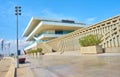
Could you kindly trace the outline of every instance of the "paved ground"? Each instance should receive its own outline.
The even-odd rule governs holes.
[[[31,68],[31,64],[28,58],[26,61],[26,63],[20,64],[19,65],[19,69],[18,67],[16,73],[17,71],[17,77],[34,77],[32,72],[30,68]],[[25,57],[27,56],[23,56],[21,57]]]
[[[32,72],[34,75],[34,77],[120,77],[120,53],[116,53],[110,54],[112,53],[106,53],[108,54],[90,55],[92,54],[82,55],[71,55],[73,56],[69,55],[46,55],[35,58],[36,57],[29,57],[28,60],[30,60],[30,64],[29,66],[32,71]]]
[[[11,59],[7,58],[3,59],[1,59],[0,62],[0,77],[5,77],[7,73],[9,70],[11,63]]]

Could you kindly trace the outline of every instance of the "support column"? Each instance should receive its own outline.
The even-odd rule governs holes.
[[[108,47],[110,47],[110,41],[108,41]]]
[[[115,38],[113,38],[113,47],[115,47]]]
[[[110,47],[112,47],[112,40],[110,38]]]
[[[115,39],[115,47],[118,47],[118,40],[116,36]]]
[[[118,47],[120,47],[120,37],[118,35],[117,38]]]
[[[68,43],[69,51],[71,50],[71,44],[70,39],[68,39]]]

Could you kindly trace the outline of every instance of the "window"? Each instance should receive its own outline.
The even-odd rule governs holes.
[[[55,31],[55,34],[63,34],[63,31],[59,30],[60,31]]]

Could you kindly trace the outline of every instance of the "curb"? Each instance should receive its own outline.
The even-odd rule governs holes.
[[[10,57],[7,58],[10,58],[12,60],[9,70],[6,75],[5,77],[15,77],[15,63],[14,58]]]

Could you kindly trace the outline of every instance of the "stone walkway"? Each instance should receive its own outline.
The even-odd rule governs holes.
[[[83,54],[77,54],[80,52],[76,51],[76,53],[74,52],[67,52],[60,54],[60,52],[54,53],[49,53],[45,55],[37,57],[32,57],[34,56],[28,57],[27,58],[27,62],[24,64],[20,64],[20,68],[17,69],[17,77],[120,77],[120,59],[120,53],[113,53],[95,54],[87,54],[81,55]]]
[[[31,64],[29,60],[27,58],[27,61],[25,63],[21,64],[19,64],[19,68],[17,68],[17,77],[34,77],[32,72],[30,68],[30,64]],[[24,57],[26,57],[25,55]]]
[[[9,70],[11,63],[11,59],[7,58],[3,59],[1,59],[0,62],[0,77],[5,77],[7,73]]]

